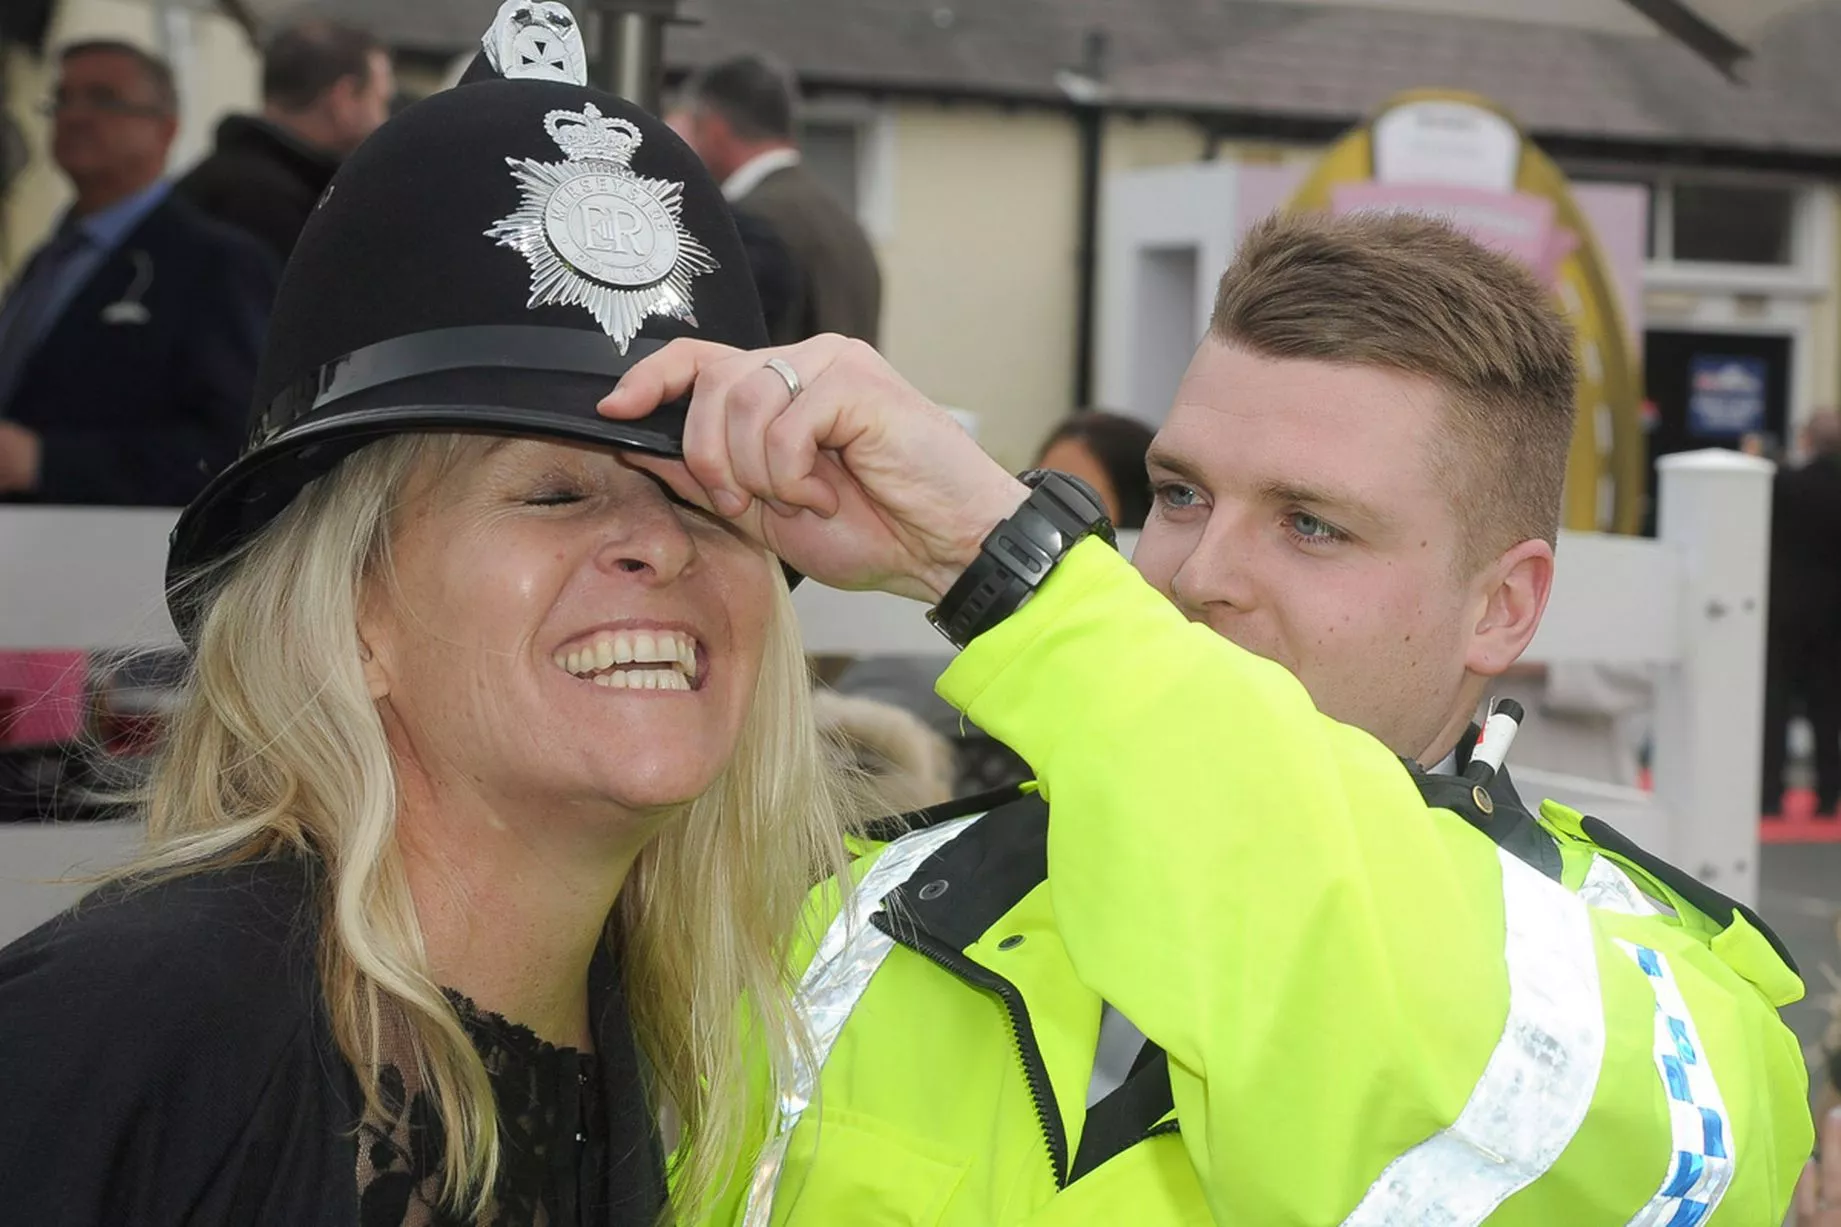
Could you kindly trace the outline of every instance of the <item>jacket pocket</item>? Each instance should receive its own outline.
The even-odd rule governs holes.
[[[968,1169],[962,1160],[870,1118],[837,1109],[812,1113],[808,1126],[795,1131],[775,1203],[773,1224],[850,1224],[854,1227],[939,1227]]]

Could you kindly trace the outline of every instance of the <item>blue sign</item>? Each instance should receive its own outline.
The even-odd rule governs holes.
[[[1767,385],[1767,364],[1762,358],[1696,354],[1692,359],[1689,390],[1688,421],[1690,433],[1698,437],[1735,438],[1764,429]]]

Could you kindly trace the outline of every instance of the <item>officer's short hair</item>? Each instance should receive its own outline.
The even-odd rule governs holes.
[[[726,120],[739,138],[746,140],[792,140],[796,120],[797,92],[791,72],[763,56],[745,55],[715,63],[692,75],[681,90],[684,102],[713,110]]]
[[[72,43],[62,48],[59,57],[60,64],[87,54],[111,54],[130,59],[154,93],[157,105],[167,114],[176,115],[179,108],[179,98],[173,69],[166,60],[128,42],[114,39],[89,39]]]
[[[372,55],[387,50],[379,39],[364,28],[318,17],[307,17],[280,28],[263,46],[262,91],[264,100],[287,111],[300,111],[309,107],[342,79],[355,78],[361,87],[369,83],[373,68]]]
[[[1450,491],[1462,534],[1457,560],[1469,573],[1522,540],[1556,540],[1576,411],[1577,368],[1573,332],[1533,275],[1513,259],[1486,249],[1445,222],[1413,214],[1358,213],[1337,218],[1314,215],[1277,215],[1252,229],[1220,283],[1210,324],[1210,336],[1270,358],[1311,360],[1378,367],[1424,377],[1444,389],[1446,432],[1433,460],[1442,484]]]

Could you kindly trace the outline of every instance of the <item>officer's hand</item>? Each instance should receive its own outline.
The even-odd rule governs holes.
[[[982,450],[952,417],[909,385],[871,347],[837,336],[821,336],[790,347],[747,352],[704,341],[678,340],[632,367],[599,408],[608,418],[635,419],[692,390],[682,462],[629,454],[628,462],[664,480],[679,496],[732,520],[799,571],[836,588],[876,588],[936,603],[973,558],[988,532],[1019,505],[1027,491]],[[792,367],[802,386],[797,397],[766,361],[777,356]]]
[[[1795,1227],[1841,1227],[1841,1107],[1828,1111],[1820,1129],[1819,1158],[1808,1163],[1797,1188]]]

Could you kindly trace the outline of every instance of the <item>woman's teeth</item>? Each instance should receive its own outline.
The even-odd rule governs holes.
[[[583,646],[554,654],[555,664],[575,676],[592,679],[596,685],[619,689],[690,690],[698,673],[697,644],[693,637],[671,630],[602,632]]]
[[[594,675],[592,680],[596,685],[610,688],[689,691],[692,683],[684,675],[673,670],[659,670],[618,671]]]

